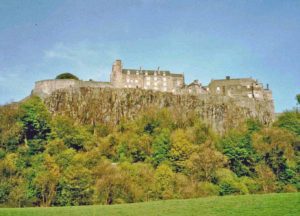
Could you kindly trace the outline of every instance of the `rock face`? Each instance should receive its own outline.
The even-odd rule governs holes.
[[[196,112],[198,116],[215,130],[221,134],[225,131],[238,125],[238,123],[248,118],[257,118],[264,124],[269,124],[273,121],[274,115],[274,108],[272,100],[258,100],[254,98],[240,97],[242,98],[232,98],[227,96],[207,95],[175,95],[171,93],[156,92],[139,89],[126,89],[98,88],[83,87],[79,88],[75,88],[61,89],[53,92],[48,96],[43,98],[46,105],[52,114],[57,115],[65,115],[70,117],[81,123],[88,124],[98,123],[117,124],[123,118],[133,119],[138,113],[151,107],[157,109],[167,107],[182,115],[186,115],[192,112]]]

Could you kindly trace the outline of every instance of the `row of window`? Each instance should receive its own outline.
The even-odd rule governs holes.
[[[136,71],[136,75],[139,75],[140,73],[140,71]],[[132,73],[128,70],[127,73],[129,75]],[[157,72],[154,72],[154,76],[158,75],[157,74]],[[163,72],[163,76],[166,76],[166,74],[167,73]],[[145,73],[146,77],[148,74],[147,70]]]
[[[130,84],[128,85],[123,86],[126,88],[134,88],[139,86],[135,86]],[[151,89],[158,90],[160,89],[156,86],[153,87],[155,88],[152,88],[145,86],[144,89]],[[163,87],[162,90],[163,91],[167,91],[167,87]],[[174,88],[173,91],[174,92],[175,92]]]

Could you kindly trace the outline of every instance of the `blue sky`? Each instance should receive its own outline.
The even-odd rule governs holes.
[[[300,92],[300,1],[254,1],[234,0],[222,1],[167,1],[163,0],[155,1],[131,1],[71,0],[50,0],[0,0],[0,104],[17,101],[30,94],[35,81],[54,78],[59,73],[68,71],[73,73],[82,79],[109,80],[112,62],[116,59],[122,59],[124,66],[130,68],[146,68],[153,69],[158,67],[176,72],[184,72],[187,83],[197,78],[204,85],[208,84],[210,80],[223,78],[227,75],[234,77],[253,77],[265,84],[269,83],[273,93],[276,111],[279,112],[296,106],[295,95]]]

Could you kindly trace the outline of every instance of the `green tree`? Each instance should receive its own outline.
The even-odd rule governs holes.
[[[29,145],[29,154],[35,154],[43,151],[45,146],[51,130],[50,125],[50,118],[51,120],[50,114],[42,101],[39,97],[34,96],[28,99],[20,105],[20,122],[22,126],[23,130],[23,134],[25,143]]]
[[[298,136],[300,137],[300,112],[292,111],[287,111],[283,113],[278,117],[278,118],[274,124],[274,126],[276,126],[280,128],[283,128],[289,130],[289,131],[294,133]]]
[[[294,153],[293,144],[296,140],[295,135],[291,133],[284,129],[276,128],[266,128],[261,131],[253,135],[253,141],[254,147],[257,152],[262,158],[268,166],[272,169],[276,176],[278,180],[284,182],[288,182],[293,181],[293,175],[290,171],[288,164],[288,161],[292,161],[295,157]]]
[[[169,158],[169,153],[171,145],[170,138],[170,134],[169,130],[165,129],[163,129],[154,139],[152,145],[152,151],[153,149],[152,157],[153,163],[155,167],[162,163],[163,162],[168,160]]]
[[[4,150],[7,151],[16,151],[16,150],[21,143],[22,133],[22,126],[20,122],[18,122],[19,114],[19,106],[14,104],[10,104],[12,105],[8,105],[1,107],[0,108],[0,148],[6,149]]]
[[[79,164],[74,165],[69,165],[66,169],[62,174],[62,177],[59,183],[58,188],[57,201],[56,199],[57,204],[62,205],[85,205],[92,204],[92,199],[93,191],[92,186],[93,180],[91,171]]]
[[[65,145],[68,147],[74,148],[76,150],[81,150],[88,147],[93,141],[92,136],[85,127],[78,125],[76,125],[74,121],[70,118],[61,116],[56,116],[52,122],[52,129],[53,127],[52,136],[54,138],[58,138],[63,140]]]
[[[58,74],[60,75],[56,76],[56,79],[70,79],[79,80],[78,77],[70,73],[66,72],[67,73]]]

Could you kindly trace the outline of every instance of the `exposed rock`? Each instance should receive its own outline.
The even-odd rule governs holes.
[[[227,96],[207,95],[200,95],[198,96],[185,94],[181,95],[138,89],[127,89],[97,88],[84,87],[80,88],[75,88],[61,89],[53,92],[48,96],[44,98],[45,104],[54,115],[60,114],[68,116],[81,123],[87,124],[100,123],[108,123],[117,124],[124,117],[132,120],[138,113],[150,107],[158,108],[168,107],[183,115],[188,115],[191,111],[195,111],[203,121],[212,126],[212,128],[221,133],[238,125],[238,123],[248,118],[257,118],[264,124],[269,124],[273,121],[274,115],[274,108],[272,100],[258,100],[254,98],[241,97],[233,98]]]

